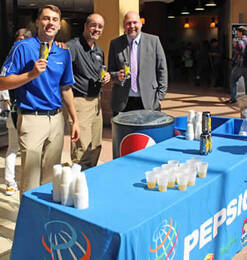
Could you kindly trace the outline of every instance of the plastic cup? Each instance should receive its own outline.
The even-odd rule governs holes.
[[[194,186],[196,181],[197,171],[195,169],[191,168],[188,172],[187,174],[188,176],[188,181],[187,186]]]
[[[173,164],[162,164],[161,168],[163,169],[161,170],[169,171],[173,166]]]
[[[179,183],[178,182],[178,176],[183,173],[181,171],[177,171],[175,174],[175,184]]]
[[[187,122],[189,122],[193,123],[195,116],[195,111],[194,110],[190,110],[188,111]]]
[[[174,188],[175,187],[176,179],[176,171],[171,171],[169,175],[168,184],[168,188]]]
[[[181,175],[177,176],[178,185],[178,189],[182,191],[186,190],[187,188],[188,179],[188,175],[183,173],[184,174],[179,174]]]
[[[205,178],[207,174],[208,166],[208,162],[201,162],[197,164],[198,168],[198,174],[199,178]]]
[[[156,178],[154,173],[152,172],[154,171],[149,171],[145,172],[146,179],[147,185],[147,187],[150,189],[154,189],[156,185]]]
[[[197,157],[195,157],[191,159],[186,161],[187,164],[193,165],[193,167],[195,167],[198,172],[198,163],[202,162],[202,159]]]
[[[166,175],[160,175],[157,181],[158,185],[158,189],[160,192],[164,192],[167,191],[168,180],[168,176]]]
[[[179,161],[177,160],[168,160],[168,165],[171,165],[169,164],[174,165],[178,167],[179,165]]]
[[[186,138],[188,140],[194,140],[194,130],[193,123],[187,123]]]
[[[155,174],[159,174],[161,170],[161,167],[154,167],[153,170],[154,175]]]
[[[66,206],[71,206],[73,205],[73,201],[72,194],[70,192],[70,185],[66,184],[62,184],[60,185],[61,199],[61,203]]]
[[[84,192],[80,193],[75,193],[73,197],[75,198],[73,199],[75,208],[80,209],[87,209],[89,206],[88,192]]]

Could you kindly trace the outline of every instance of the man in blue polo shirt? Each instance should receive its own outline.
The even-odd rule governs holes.
[[[25,191],[51,181],[53,164],[60,163],[62,151],[64,134],[64,120],[61,112],[62,102],[62,97],[67,107],[73,122],[71,133],[72,141],[77,141],[79,137],[79,131],[78,122],[73,102],[73,93],[70,86],[74,83],[71,59],[69,51],[64,49],[60,49],[54,42],[55,36],[60,29],[61,15],[59,8],[52,5],[47,5],[39,10],[38,16],[36,23],[38,30],[37,36],[17,42],[12,48],[2,69],[0,80],[0,90],[9,89],[16,89],[16,94],[18,113],[18,118],[17,127],[21,152],[21,163],[22,171],[20,183],[20,190],[21,194]],[[47,42],[49,47],[49,55],[47,59],[40,58],[40,42]]]

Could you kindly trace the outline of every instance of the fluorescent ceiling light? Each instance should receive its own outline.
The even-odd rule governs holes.
[[[209,7],[214,6],[216,6],[216,4],[214,0],[210,0],[208,3],[207,2],[205,6]]]

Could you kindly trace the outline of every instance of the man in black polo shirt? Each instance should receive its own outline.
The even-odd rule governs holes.
[[[104,63],[104,54],[100,47],[95,44],[103,32],[104,24],[104,20],[102,16],[98,14],[92,14],[88,16],[84,26],[83,34],[79,38],[75,38],[66,43],[70,49],[72,60],[75,83],[73,87],[74,97],[74,103],[75,105],[81,133],[80,138],[77,142],[71,144],[71,155],[73,163],[79,163],[82,167],[83,170],[97,165],[98,159],[101,151],[102,135],[103,122],[102,117],[101,102],[100,98],[101,86],[109,82],[110,80],[110,74],[107,72],[103,79],[103,82],[100,81],[100,75],[102,66]]]

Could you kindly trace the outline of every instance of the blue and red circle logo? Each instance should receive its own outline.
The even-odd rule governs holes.
[[[149,247],[149,251],[150,257],[149,259],[156,260],[172,260],[175,258],[178,242],[178,238],[179,230],[178,232],[176,221],[175,223],[171,217],[170,221],[166,220],[163,220],[161,224],[158,226],[153,235],[151,243]]]
[[[153,145],[157,143],[149,136],[145,134],[139,133],[133,133],[129,134],[123,138],[120,144],[120,156],[123,156],[136,151],[143,149],[152,145]]]

